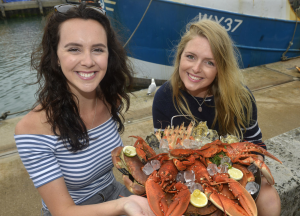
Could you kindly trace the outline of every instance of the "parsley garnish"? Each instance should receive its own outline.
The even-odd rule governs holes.
[[[208,159],[210,160],[210,161],[218,166],[221,164],[221,159],[224,155],[225,156],[227,155],[223,152],[221,152],[217,154],[213,157]],[[219,156],[222,155],[222,157]]]

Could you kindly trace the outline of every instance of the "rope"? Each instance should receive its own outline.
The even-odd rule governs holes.
[[[125,48],[135,33],[142,21],[143,21],[144,17],[146,14],[153,0],[150,0],[150,1],[142,17],[140,21],[131,35],[127,41],[124,45],[123,48]]]
[[[285,55],[293,44],[293,41],[297,27],[298,20],[297,17],[297,12],[299,9],[299,8],[295,10],[296,14],[296,23],[292,39],[289,43],[289,45],[285,52],[283,53],[281,59],[283,61],[287,61],[285,60],[291,59],[286,56]]]
[[[13,113],[9,113],[11,112],[9,111],[2,113],[2,116],[1,114],[0,119],[4,120],[8,117],[7,116],[16,114],[28,111],[32,110],[30,109],[26,109],[28,110],[25,110]]]

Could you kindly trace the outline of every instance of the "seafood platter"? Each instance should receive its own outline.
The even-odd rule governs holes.
[[[264,155],[282,163],[281,161],[261,147],[249,142],[242,142],[236,137],[231,135],[219,136],[217,132],[207,128],[206,122],[200,122],[196,127],[192,123],[185,128],[183,124],[179,127],[167,127],[163,132],[159,131],[146,137],[145,140],[138,136],[130,136],[137,139],[133,146],[118,147],[111,152],[114,165],[119,171],[123,173],[123,179],[126,186],[131,192],[137,195],[145,195],[152,210],[157,216],[172,215],[229,215],[238,216],[242,215],[257,216],[257,208],[255,202],[259,192],[261,183],[261,173],[265,177],[270,184],[274,185],[274,179],[267,165],[258,157],[256,153]]]

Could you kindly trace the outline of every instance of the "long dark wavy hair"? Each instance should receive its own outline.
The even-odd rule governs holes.
[[[78,99],[71,91],[67,83],[67,80],[58,64],[57,48],[60,37],[60,25],[67,20],[75,18],[86,19],[91,19],[99,22],[104,28],[106,33],[109,53],[107,71],[99,86],[97,93],[97,97],[103,100],[106,106],[110,105],[112,119],[116,121],[118,126],[118,132],[122,133],[124,130],[124,117],[121,111],[126,107],[125,111],[128,110],[130,103],[130,97],[125,91],[131,88],[132,80],[132,69],[127,59],[126,52],[123,47],[111,25],[108,17],[93,9],[86,6],[86,4],[81,4],[77,7],[73,7],[65,13],[53,12],[48,15],[41,44],[31,55],[31,65],[37,72],[37,81],[39,88],[36,94],[37,101],[34,106],[35,108],[39,103],[42,107],[36,111],[46,111],[47,122],[51,125],[52,132],[62,140],[65,146],[69,151],[74,152],[86,148],[89,144],[89,139],[86,126],[80,116],[78,107],[79,103]]]

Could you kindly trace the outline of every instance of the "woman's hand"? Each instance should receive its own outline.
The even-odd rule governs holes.
[[[148,200],[145,198],[140,196],[134,195],[130,196],[125,198],[126,200],[124,204],[124,210],[126,213],[126,215],[133,216],[140,215],[151,216],[155,216],[155,215],[152,211],[148,203]]]

